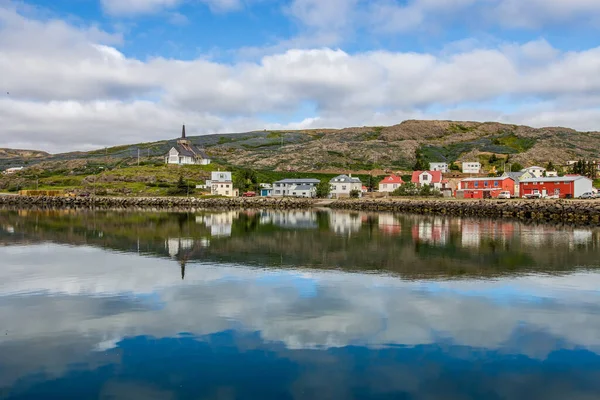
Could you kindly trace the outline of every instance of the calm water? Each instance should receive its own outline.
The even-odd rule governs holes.
[[[270,212],[156,213],[0,211],[0,398],[15,399],[473,399],[600,399],[600,230],[523,225],[519,223],[386,214],[311,212]]]

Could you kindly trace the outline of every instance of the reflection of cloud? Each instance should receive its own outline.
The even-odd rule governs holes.
[[[375,346],[390,344],[413,345],[436,342],[441,335],[459,344],[491,348],[502,348],[519,325],[526,324],[563,339],[568,343],[594,349],[600,348],[600,301],[600,274],[582,273],[560,277],[548,276],[530,276],[492,281],[409,282],[395,278],[370,275],[314,272],[304,275],[291,270],[271,272],[240,267],[200,265],[188,267],[185,283],[179,280],[179,271],[166,261],[105,252],[88,248],[69,248],[50,245],[46,246],[1,248],[0,255],[5,265],[0,271],[0,294],[5,300],[0,308],[0,320],[12,322],[21,339],[75,332],[91,337],[91,346],[106,348],[110,343],[125,336],[148,334],[159,337],[173,336],[182,331],[205,334],[240,326],[252,331],[260,331],[264,339],[285,342],[289,347],[342,346],[352,343],[363,343]],[[0,343],[13,340],[14,336],[0,337]]]

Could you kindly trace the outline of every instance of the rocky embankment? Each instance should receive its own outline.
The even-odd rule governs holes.
[[[155,209],[159,210],[182,209],[257,209],[262,208],[285,209],[307,209],[313,207],[316,201],[311,199],[283,198],[278,199],[262,197],[252,198],[212,198],[156,197],[56,197],[30,196],[0,196],[0,206],[7,206],[23,208],[69,208],[122,209]]]
[[[455,200],[387,199],[383,200],[367,199],[358,200],[338,200],[328,206],[337,209],[363,211],[380,211],[438,215],[493,218],[508,218],[538,222],[560,222],[577,224],[600,225],[600,201],[588,200],[463,200]]]
[[[134,197],[103,197],[89,198],[6,196],[0,196],[0,206],[19,208],[54,209],[61,208],[132,209],[170,210],[221,209],[308,209],[316,207],[327,207],[340,210],[398,212],[429,215],[439,215],[492,218],[509,218],[537,222],[561,222],[575,224],[600,225],[600,201],[586,200],[456,200],[398,199],[354,199],[330,201],[315,199],[283,198],[195,198],[161,197],[150,198]]]

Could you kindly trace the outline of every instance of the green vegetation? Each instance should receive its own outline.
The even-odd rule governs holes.
[[[523,164],[522,166],[519,162],[511,164],[511,172],[519,172],[524,169]]]
[[[354,189],[350,191],[349,196],[351,198],[359,198],[361,192],[359,190],[355,189]]]
[[[513,149],[517,152],[521,153],[529,150],[536,144],[536,140],[532,138],[528,138],[520,137],[513,133],[509,133],[491,139],[494,145],[498,145],[507,147]]]
[[[319,198],[326,198],[330,195],[331,186],[328,181],[325,181],[325,180],[320,182],[317,186],[316,191],[316,197]]]
[[[383,131],[383,127],[379,126],[380,127],[373,127],[373,131],[366,134],[365,135],[365,140],[368,141],[376,140],[380,139],[381,135]]]
[[[173,187],[168,190],[168,195],[173,196],[177,196],[188,195],[193,194],[194,188],[194,186],[190,187],[190,184],[184,180],[183,175],[180,175],[177,184]]]
[[[391,196],[401,196],[406,197],[410,196],[433,197],[441,197],[442,193],[437,189],[432,186],[428,185],[424,185],[419,188],[413,182],[409,182],[402,185],[397,189],[391,193]]]
[[[452,124],[448,129],[449,132],[454,133],[465,133],[472,132],[476,130],[476,128],[472,127],[467,127],[461,124]]]

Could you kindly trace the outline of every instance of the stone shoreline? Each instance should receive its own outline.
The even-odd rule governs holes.
[[[507,218],[535,222],[559,222],[600,226],[600,201],[586,200],[454,200],[389,198],[385,199],[352,199],[331,201],[316,199],[282,198],[212,198],[206,199],[196,198],[162,197],[151,198],[143,197],[112,197],[80,198],[51,197],[0,196],[0,206],[20,208],[51,209],[143,209],[165,210],[198,209],[308,209],[318,207],[327,207],[338,210],[399,212],[426,215],[439,215],[492,218]]]

